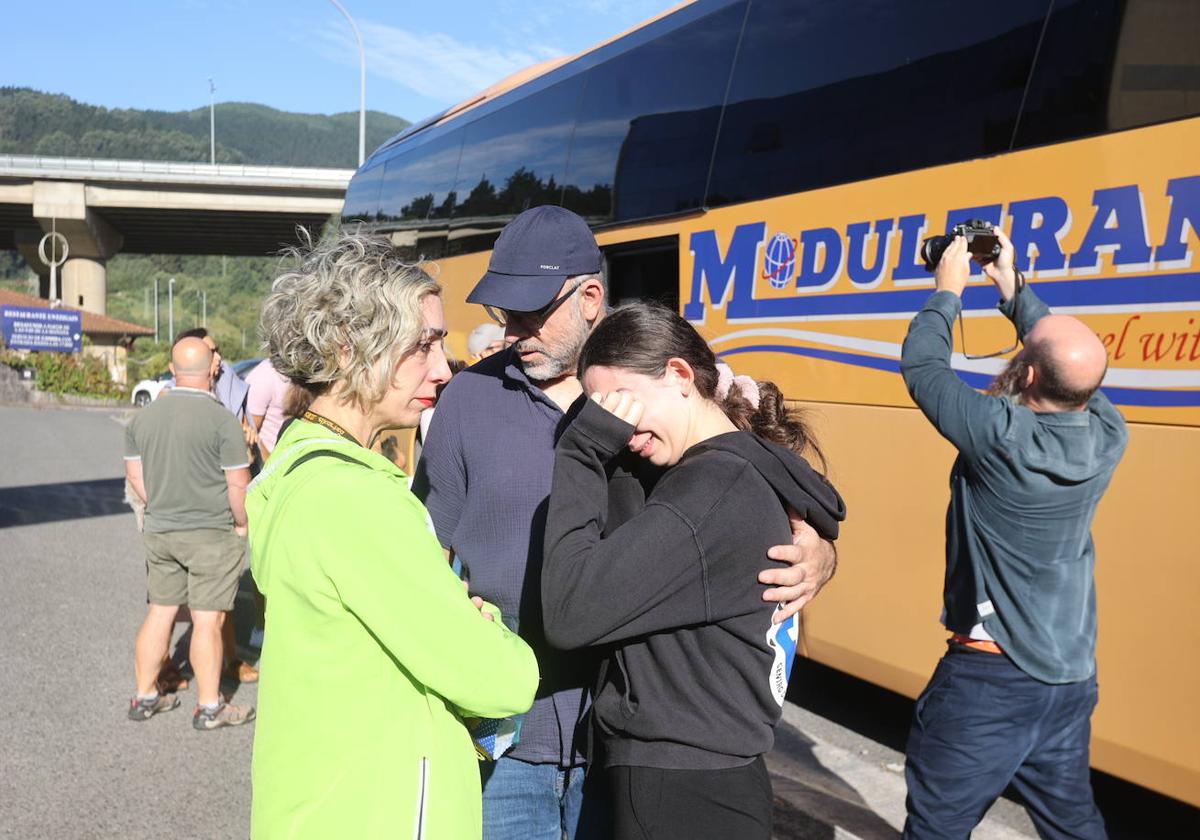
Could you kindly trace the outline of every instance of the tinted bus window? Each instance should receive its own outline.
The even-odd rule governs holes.
[[[579,121],[574,131],[563,204],[594,223],[664,214],[701,207],[720,109],[746,4],[735,3],[601,64],[588,72]]]
[[[384,165],[379,214],[382,229],[392,231],[392,242],[406,259],[436,259],[446,255],[448,221],[456,201],[454,184],[464,131],[458,129],[439,136],[434,136],[418,145],[402,144]]]
[[[571,131],[578,108],[583,79],[578,75],[480,118],[466,126],[464,143],[457,178],[457,200],[450,235],[450,254],[489,249],[496,234],[514,216],[529,207],[560,202]]]
[[[604,247],[604,252],[609,303],[615,306],[636,301],[655,301],[677,311],[679,304],[679,236],[669,236]]]
[[[380,191],[384,170],[381,164],[359,172],[353,178],[348,186],[342,215],[344,221],[355,221],[372,222],[376,220],[376,215],[379,208]]]
[[[817,0],[801,5],[783,0],[753,0],[733,74],[707,203],[714,206],[796,192],[1005,151],[1009,148],[1047,7],[1047,0],[1012,0],[964,17],[963,4],[949,0],[868,4]]]
[[[433,219],[448,219],[456,200],[454,188],[463,133],[461,129],[422,142],[412,143],[402,144],[384,166],[380,213],[389,222],[413,223]]]
[[[1018,147],[1044,144],[1200,114],[1200,3],[1183,0],[1056,0],[1033,74],[1017,140]]]

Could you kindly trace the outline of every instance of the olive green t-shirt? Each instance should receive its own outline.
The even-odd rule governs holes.
[[[234,525],[229,505],[225,470],[248,467],[247,448],[241,427],[233,414],[206,391],[176,386],[139,412],[126,428],[125,460],[141,459],[147,499],[145,531],[155,533],[208,528],[228,529]]]

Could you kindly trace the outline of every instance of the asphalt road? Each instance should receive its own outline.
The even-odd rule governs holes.
[[[181,708],[139,724],[127,720],[125,711],[133,690],[132,647],[145,608],[144,565],[133,515],[123,502],[122,449],[124,416],[119,412],[88,410],[38,410],[0,407],[0,774],[0,836],[18,838],[246,837],[249,823],[251,726],[204,733],[191,729],[194,688],[183,694]],[[237,691],[237,702],[256,702],[253,685]]]
[[[240,838],[248,836],[252,726],[201,733],[190,728],[195,688],[184,692],[180,709],[138,724],[124,715],[133,690],[132,645],[145,610],[143,560],[133,515],[123,502],[122,435],[131,412],[111,410],[0,408],[0,838]],[[776,791],[776,837],[788,840],[897,839],[904,815],[903,735],[911,702],[806,662],[795,677],[774,752],[767,758]],[[1197,836],[1197,811],[1112,781],[1099,798],[1115,838]],[[977,840],[1014,840],[1035,836],[1027,816],[1016,803],[1000,800],[974,835]],[[240,651],[247,656],[251,601],[243,596],[238,606]],[[235,701],[255,704],[255,686],[238,688]]]

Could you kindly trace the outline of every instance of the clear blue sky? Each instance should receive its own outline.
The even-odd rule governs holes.
[[[0,86],[27,86],[97,105],[179,111],[208,105],[208,77],[215,79],[217,101],[257,102],[285,110],[325,114],[358,110],[358,55],[349,25],[329,0],[64,0],[50,3],[5,2],[1,13],[6,34],[0,56]],[[676,4],[667,0],[341,0],[362,31],[368,53],[367,107],[416,121],[461,100],[514,71],[542,59],[577,52]]]

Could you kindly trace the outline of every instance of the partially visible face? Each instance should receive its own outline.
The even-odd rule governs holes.
[[[488,344],[479,352],[471,356],[468,364],[473,364],[481,360],[489,357],[504,349],[506,345],[505,339],[501,338],[493,341]]]
[[[518,313],[510,313],[505,336],[506,340],[514,343],[523,368],[527,376],[533,381],[548,381],[556,379],[574,371],[581,351],[589,333],[589,325],[582,311],[580,291],[576,291],[571,297],[555,310],[541,326],[530,323]],[[571,287],[565,284],[558,294],[562,294]]]
[[[212,363],[210,369],[210,374],[214,383],[219,376],[221,367],[222,357],[215,341],[211,335],[206,335],[202,340],[207,347],[212,351]]]
[[[375,411],[392,428],[405,428],[418,426],[421,412],[435,404],[438,386],[449,380],[451,376],[444,349],[445,323],[442,301],[438,295],[428,294],[420,302],[423,325],[423,331],[417,346],[404,355],[396,368],[391,385]]]
[[[691,415],[687,399],[683,394],[680,381],[669,374],[659,378],[653,378],[624,369],[594,366],[585,371],[582,381],[583,388],[589,398],[596,393],[606,395],[615,392],[628,392],[644,406],[644,413],[628,446],[631,451],[659,466],[671,466],[678,462],[689,446],[688,440]]]

